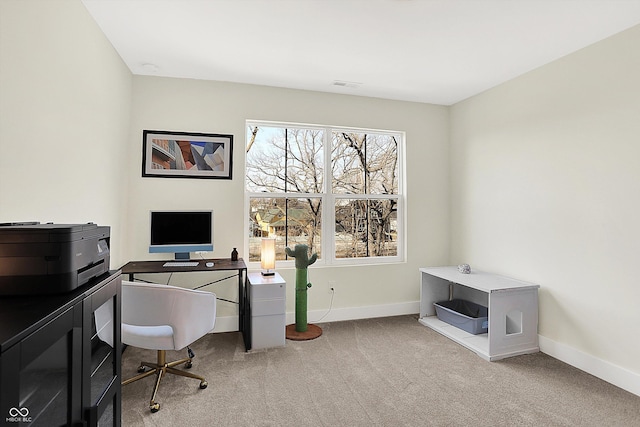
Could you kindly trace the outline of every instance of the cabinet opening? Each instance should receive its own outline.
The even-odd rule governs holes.
[[[518,310],[512,310],[506,314],[506,335],[509,335],[522,333],[522,311]]]

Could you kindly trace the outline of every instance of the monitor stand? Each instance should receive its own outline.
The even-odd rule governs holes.
[[[186,261],[190,260],[190,253],[188,252],[184,253],[175,253],[175,260]]]

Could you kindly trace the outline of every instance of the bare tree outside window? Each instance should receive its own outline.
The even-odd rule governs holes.
[[[246,190],[249,195],[249,261],[259,261],[260,238],[268,236],[277,238],[277,259],[286,259],[284,247],[302,243],[309,246],[310,252],[330,254],[332,259],[382,257],[396,257],[398,252],[399,154],[399,134],[376,132],[356,132],[328,128],[261,125],[255,123],[247,125]],[[323,230],[333,234],[334,248],[322,248]],[[321,213],[326,203],[330,210],[324,219]]]
[[[311,129],[277,128],[252,126],[248,128],[250,139],[247,147],[246,174],[247,190],[256,193],[273,193],[268,197],[250,197],[250,222],[254,227],[250,237],[250,261],[259,260],[259,237],[276,237],[276,259],[285,259],[285,247],[301,243],[306,244],[312,253],[321,254],[321,215],[322,199],[312,196],[323,192],[323,131]],[[289,197],[293,193],[302,193],[312,195],[306,198]]]
[[[332,189],[334,194],[385,195],[398,195],[398,148],[396,136],[371,133],[333,132],[332,134]],[[397,255],[397,197],[380,199],[336,199],[335,221],[336,225],[336,249],[335,254],[337,258],[391,256]]]
[[[263,127],[253,126],[247,129],[253,139],[248,146],[246,167],[247,191],[251,192],[314,193],[321,193],[323,189],[323,176],[324,172],[323,149],[324,132],[320,130]]]

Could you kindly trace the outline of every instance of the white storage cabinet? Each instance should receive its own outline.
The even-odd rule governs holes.
[[[538,352],[538,285],[517,280],[494,274],[474,270],[469,274],[460,273],[456,266],[420,268],[420,323],[431,328],[473,351],[485,360],[492,361],[518,355]],[[476,335],[471,334],[438,319],[432,303],[448,300],[454,298],[465,299],[488,307],[488,333]]]
[[[251,349],[254,350],[276,347],[281,347],[285,346],[286,311],[286,283],[281,276],[277,273],[271,276],[263,276],[259,273],[248,273],[251,314]]]

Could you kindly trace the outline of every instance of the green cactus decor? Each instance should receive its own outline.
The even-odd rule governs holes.
[[[306,332],[308,327],[307,318],[307,291],[312,285],[307,280],[307,268],[316,261],[317,257],[315,253],[309,258],[308,255],[308,246],[303,244],[297,244],[293,250],[287,247],[285,250],[287,255],[295,258],[296,276],[296,302],[295,317],[296,321],[295,328],[296,332]]]

